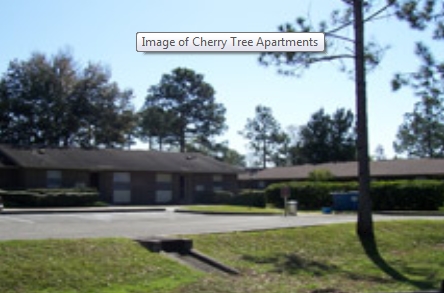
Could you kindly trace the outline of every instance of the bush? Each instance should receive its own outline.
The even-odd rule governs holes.
[[[444,205],[444,182],[433,180],[399,180],[397,181],[379,181],[371,183],[371,194],[374,210],[437,210]],[[358,190],[358,182],[293,182],[289,183],[280,183],[271,185],[265,190],[266,194],[267,202],[278,207],[283,207],[284,201],[280,194],[281,187],[289,186],[291,193],[290,199],[298,201],[298,206],[302,209],[319,209],[325,206],[331,206],[332,200],[331,192]]]
[[[232,192],[220,190],[221,191],[214,191],[213,194],[213,203],[216,204],[225,204],[231,201],[231,200],[234,195]]]
[[[262,190],[242,190],[239,194],[235,196],[231,199],[229,204],[233,205],[242,206],[265,208],[266,206],[266,201],[265,192]]]
[[[39,194],[27,191],[1,191],[0,195],[3,199],[5,208],[6,207],[33,207],[37,206]]]
[[[334,179],[334,175],[332,174],[330,170],[326,169],[318,169],[311,171],[308,175],[310,181],[330,181]]]
[[[196,203],[201,204],[228,204],[232,197],[234,196],[232,192],[226,191],[221,191],[200,192],[196,194],[195,201]]]
[[[284,200],[281,196],[281,188],[287,186],[290,188],[290,195],[289,200],[294,200],[298,201],[298,207],[301,209],[311,210],[333,205],[332,204],[332,197],[329,193],[340,190],[342,191],[357,190],[357,182],[292,182],[288,183],[271,184],[265,191],[267,200],[268,203],[281,208],[284,206]]]
[[[199,204],[221,204],[242,206],[259,207],[265,208],[266,202],[265,195],[264,191],[248,190],[242,190],[239,194],[235,195],[231,192],[227,191],[223,191],[203,192],[196,194],[195,202]]]
[[[444,202],[444,183],[437,180],[415,180],[411,181],[403,180],[398,181],[376,182],[372,183],[371,193],[373,201],[374,210],[439,210]]]
[[[2,191],[0,194],[3,198],[6,207],[61,207],[84,206],[89,206],[98,201],[99,196],[98,192],[92,189],[85,190],[69,189],[32,189],[34,190]]]

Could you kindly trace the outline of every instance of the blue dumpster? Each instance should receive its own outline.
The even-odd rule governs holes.
[[[321,211],[322,211],[323,214],[331,214],[332,212],[332,208],[330,207],[322,207]]]
[[[331,193],[331,194],[333,198],[333,209],[336,211],[357,211],[358,209],[358,199],[359,195],[358,191],[350,191],[346,192],[335,192]]]

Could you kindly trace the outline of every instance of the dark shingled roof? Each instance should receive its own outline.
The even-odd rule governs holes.
[[[346,162],[342,163],[329,163],[314,165],[305,165],[286,167],[276,167],[263,170],[256,173],[253,177],[248,173],[240,175],[238,179],[245,180],[303,180],[308,178],[310,173],[314,170],[325,169],[330,170],[334,177],[347,179],[350,178],[356,178],[358,173],[357,168],[357,162]],[[370,162],[370,171],[372,177],[410,177],[433,176],[444,176],[444,159],[411,159],[407,160],[399,159],[401,160],[379,161]]]
[[[74,148],[50,148],[42,149],[20,148],[0,145],[0,153],[2,153],[15,163],[18,167],[29,168],[60,169],[91,170],[98,171],[108,170],[113,171],[145,171],[168,172],[199,173],[214,173],[231,174],[238,173],[239,169],[228,164],[220,162],[210,157],[197,153],[178,153],[151,151],[135,150],[99,149],[93,149],[89,150]]]

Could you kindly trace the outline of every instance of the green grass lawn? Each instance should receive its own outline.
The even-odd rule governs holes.
[[[131,240],[121,239],[0,241],[0,293],[72,293],[76,292],[113,293],[138,293],[157,292],[162,293],[209,292],[257,292],[284,293],[291,292],[314,293],[363,292],[401,292],[422,289],[437,288],[444,277],[444,221],[402,221],[397,222],[376,223],[377,247],[370,247],[365,251],[355,235],[355,224],[348,224],[275,230],[269,231],[202,235],[190,236],[194,241],[195,248],[241,271],[242,275],[234,276],[205,275],[178,264],[159,254],[152,254]]]
[[[268,208],[247,207],[243,206],[221,205],[204,205],[200,206],[199,205],[195,206],[187,206],[180,209],[185,210],[203,212],[207,212],[212,213],[210,212],[233,213],[252,213],[279,214],[283,214],[283,210],[276,208]]]
[[[259,232],[204,235],[193,237],[195,246],[200,250],[242,271],[242,276],[227,278],[210,276],[173,292],[268,292],[273,293],[298,292],[403,292],[412,290],[437,288],[444,277],[444,221],[415,221],[401,222],[376,223],[378,253],[370,247],[367,254],[355,234],[355,224],[346,224],[318,227],[287,229]]]
[[[78,293],[117,293],[130,292],[134,293],[159,292],[170,292],[177,287],[197,280],[202,274],[192,270],[160,255],[152,253],[131,240],[123,239],[94,239],[89,240],[52,240],[10,241],[0,242],[0,292],[5,293]]]

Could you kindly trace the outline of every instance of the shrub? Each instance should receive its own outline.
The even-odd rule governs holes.
[[[58,207],[81,206],[88,206],[94,204],[94,202],[98,201],[99,196],[98,192],[92,189],[85,190],[69,189],[32,189],[34,190],[4,191],[1,193],[6,207]]]
[[[330,170],[326,169],[318,169],[311,171],[308,175],[310,181],[331,181],[334,177]]]
[[[444,205],[444,182],[433,180],[398,180],[396,181],[377,181],[371,183],[371,194],[374,210],[437,210]],[[267,202],[278,207],[283,207],[284,201],[280,194],[281,187],[289,186],[291,193],[290,199],[298,201],[298,206],[302,209],[319,209],[325,206],[331,206],[332,202],[331,192],[358,190],[358,182],[293,182],[289,183],[280,183],[271,185],[265,190],[266,194]]]
[[[214,191],[213,194],[213,203],[216,204],[226,204],[230,202],[234,195],[232,192],[220,190],[221,191]]]
[[[266,201],[265,192],[262,190],[242,190],[239,194],[234,196],[230,201],[229,204],[233,205],[242,206],[254,207],[265,208],[266,206]]]
[[[264,191],[256,190],[244,190],[236,195],[231,192],[226,191],[201,192],[197,194],[196,193],[195,202],[199,204],[217,204],[236,205],[241,206],[262,207],[266,207],[266,202],[265,195]]]
[[[332,197],[329,193],[340,190],[342,191],[357,190],[357,182],[291,182],[289,183],[280,183],[271,185],[265,190],[266,194],[267,202],[277,207],[284,207],[284,200],[281,196],[281,188],[287,186],[290,188],[290,195],[289,199],[298,201],[298,207],[302,209],[319,209],[323,207],[332,205]]]
[[[228,204],[232,197],[234,196],[232,192],[227,191],[223,191],[221,190],[222,191],[217,191],[201,192],[197,193],[195,197],[195,202],[199,204]]]
[[[400,180],[396,181],[376,182],[372,183],[371,193],[373,201],[374,210],[438,210],[444,204],[444,183],[437,180],[414,180],[410,181],[404,180]]]
[[[23,190],[24,191],[5,191],[1,193],[2,198],[3,198],[5,208],[6,207],[33,207],[37,206],[39,194]]]

